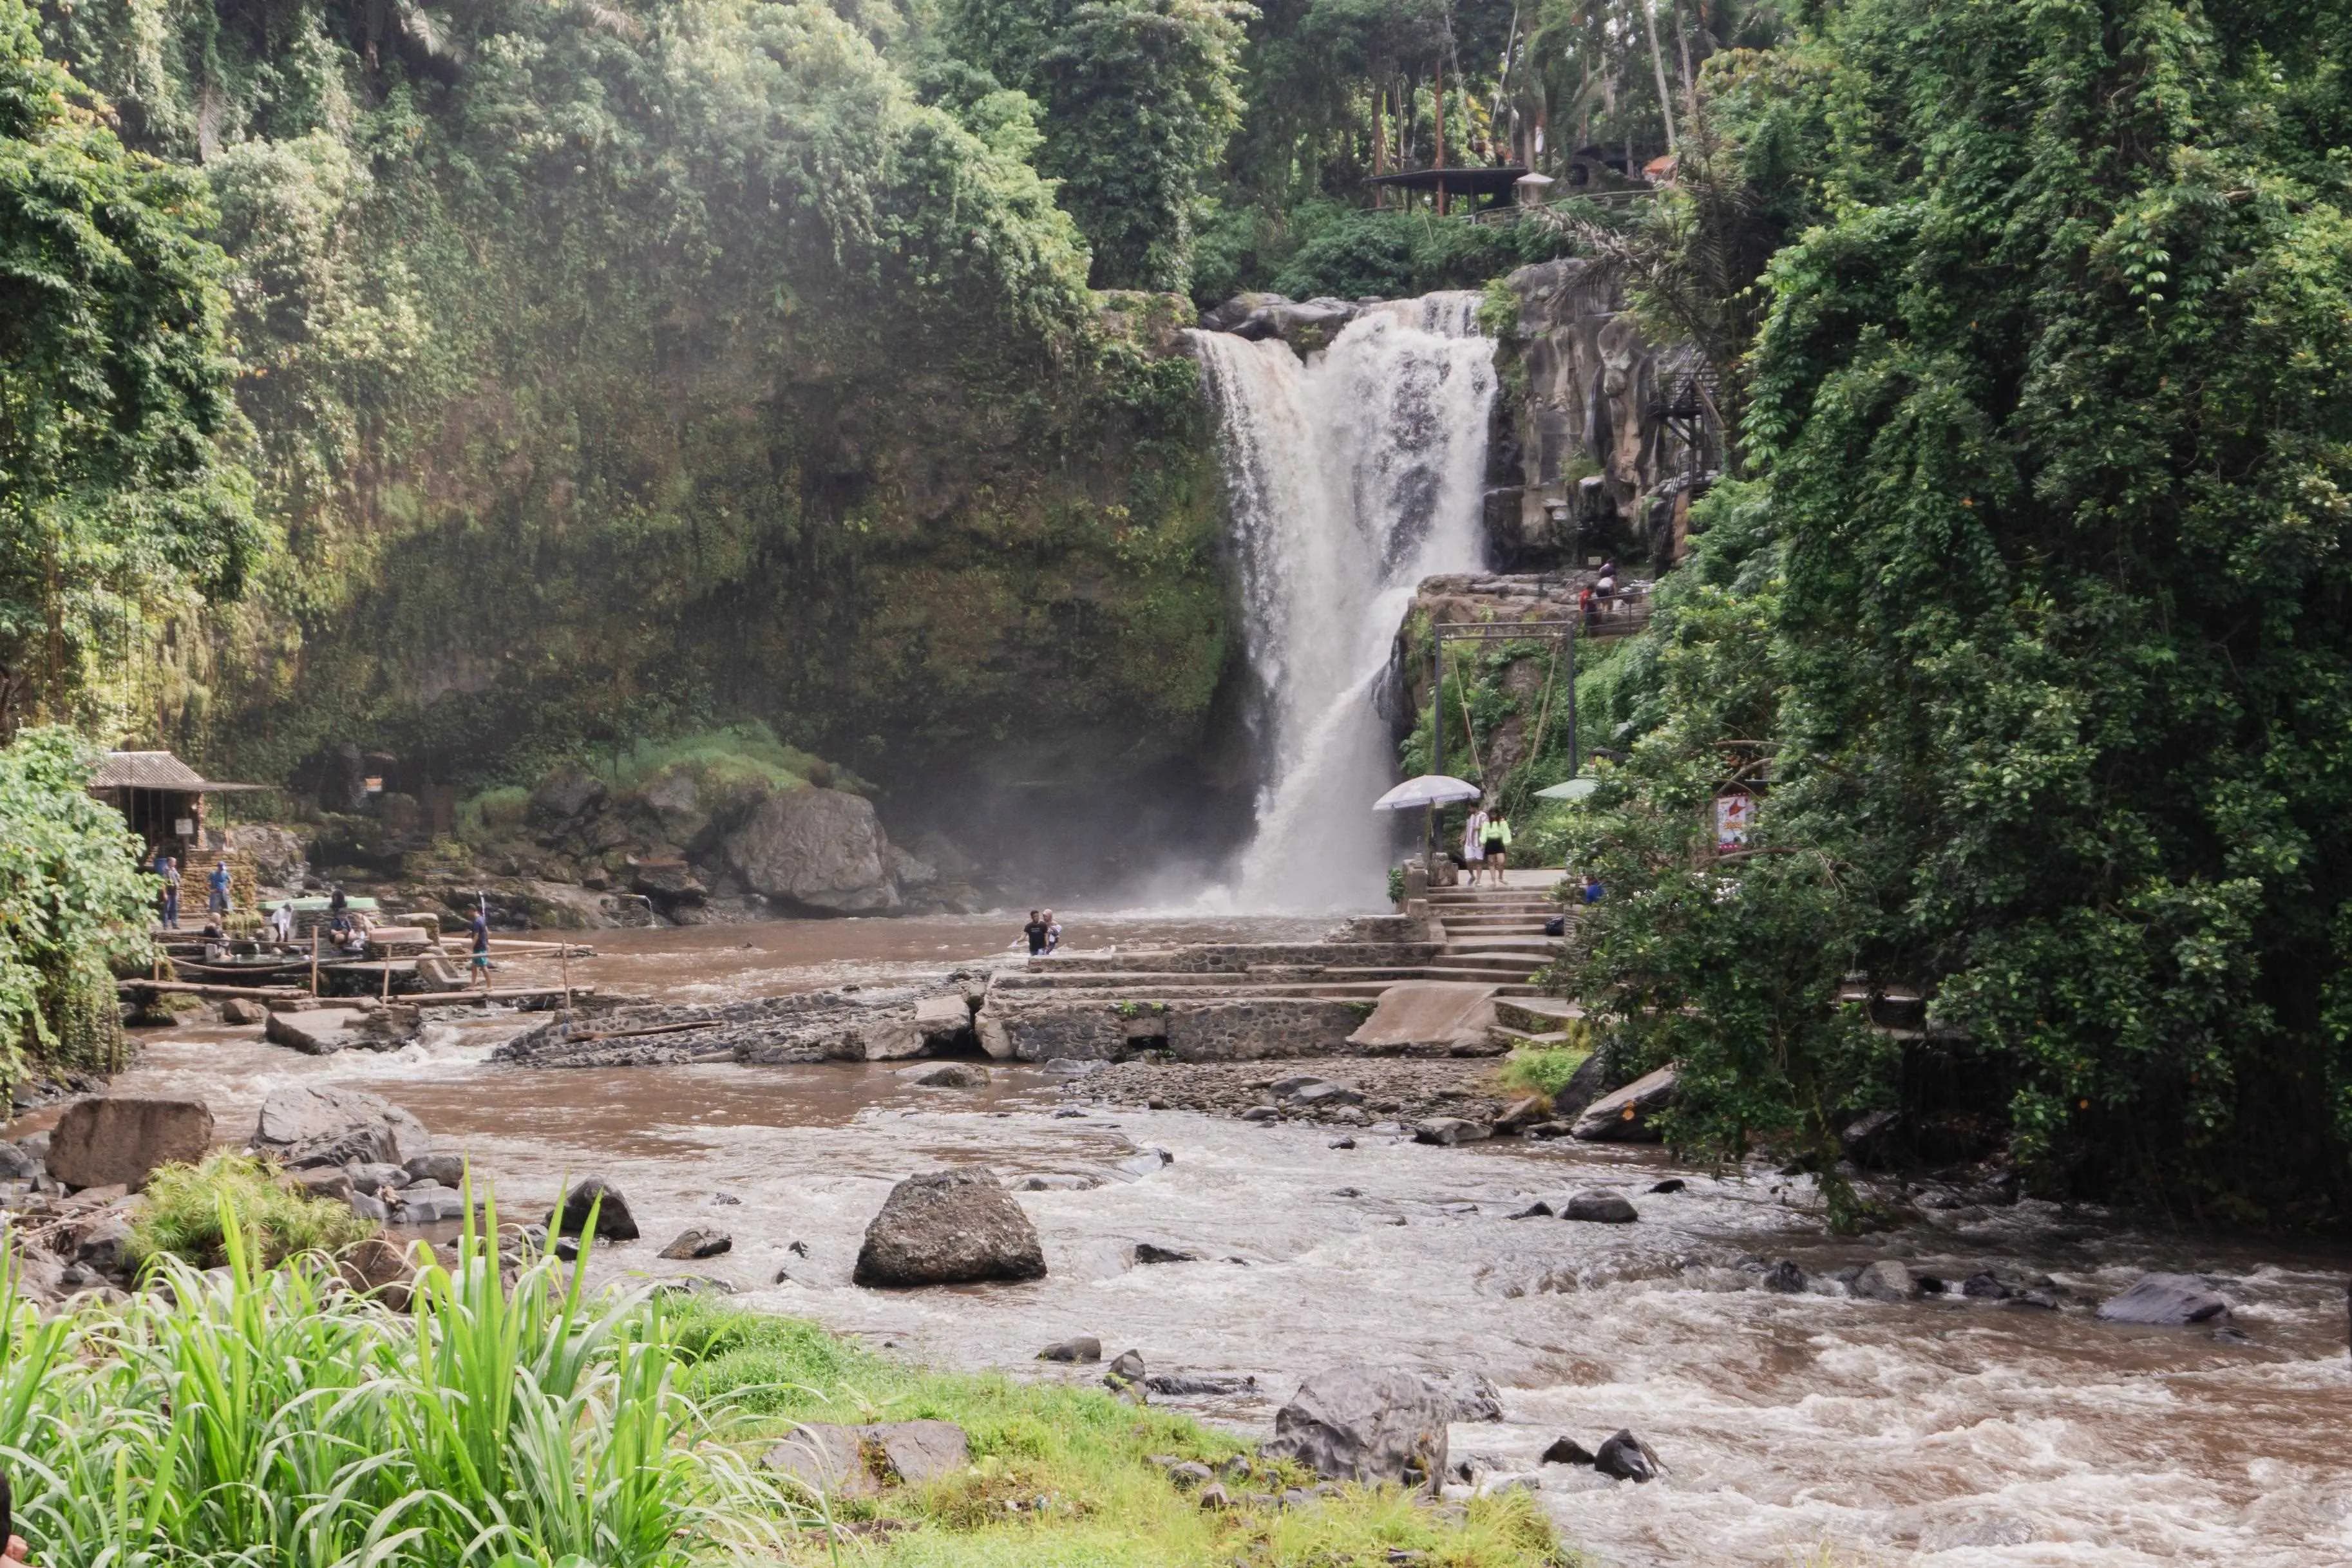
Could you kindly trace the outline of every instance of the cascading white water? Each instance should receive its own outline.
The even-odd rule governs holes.
[[[1481,566],[1479,514],[1495,379],[1491,342],[1475,331],[1476,293],[1449,292],[1371,307],[1306,364],[1286,344],[1205,332],[1193,335],[1218,419],[1244,599],[1245,651],[1265,688],[1264,742],[1269,762],[1254,841],[1242,861],[1237,896],[1249,908],[1314,911],[1370,907],[1380,903],[1392,824],[1369,808],[1396,775],[1390,732],[1372,704],[1403,609],[1423,577]]]

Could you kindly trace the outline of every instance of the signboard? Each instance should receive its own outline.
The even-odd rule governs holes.
[[[174,821],[173,836],[184,840],[194,837],[194,824],[192,819],[181,818]]]
[[[1753,797],[1744,792],[1728,792],[1717,797],[1715,802],[1716,847],[1719,854],[1743,850],[1748,845],[1756,804]]]

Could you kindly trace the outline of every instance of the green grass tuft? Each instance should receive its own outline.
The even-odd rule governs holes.
[[[1502,1061],[1496,1076],[1505,1089],[1517,1093],[1540,1095],[1548,1099],[1559,1093],[1591,1055],[1590,1050],[1572,1046],[1518,1046]]]
[[[1172,1412],[1130,1406],[1097,1387],[929,1371],[879,1357],[807,1323],[764,1316],[706,1298],[684,1298],[660,1306],[664,1335],[685,1361],[678,1385],[696,1403],[759,1412],[758,1428],[780,1436],[797,1423],[943,1418],[965,1428],[975,1463],[971,1473],[924,1490],[837,1504],[835,1518],[893,1518],[912,1527],[864,1546],[862,1559],[894,1568],[1026,1568],[1038,1563],[1087,1564],[1089,1568],[1217,1568],[1244,1560],[1259,1568],[1386,1563],[1391,1550],[1419,1552],[1444,1568],[1524,1568],[1565,1561],[1537,1506],[1524,1495],[1472,1500],[1459,1514],[1418,1504],[1393,1489],[1356,1489],[1297,1510],[1244,1507],[1211,1513],[1170,1481],[1152,1456],[1176,1456],[1218,1465],[1251,1445]],[[1304,1472],[1289,1470],[1233,1486],[1234,1493],[1313,1483]],[[825,1552],[814,1544],[802,1556],[815,1563]]]
[[[266,1268],[303,1251],[341,1249],[373,1233],[377,1228],[341,1203],[291,1191],[277,1184],[273,1168],[257,1160],[237,1155],[214,1154],[196,1166],[169,1164],[158,1168],[147,1185],[145,1207],[132,1226],[128,1250],[140,1262],[168,1255],[205,1269],[227,1262],[226,1225],[233,1223],[244,1236],[246,1249]]]

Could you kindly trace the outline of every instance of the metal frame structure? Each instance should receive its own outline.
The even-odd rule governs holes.
[[[1562,643],[1567,664],[1568,723],[1570,740],[1570,778],[1580,770],[1580,739],[1575,702],[1575,649],[1578,621],[1569,620],[1509,622],[1433,623],[1433,741],[1430,772],[1444,774],[1443,654],[1448,642],[1475,643],[1552,640]]]

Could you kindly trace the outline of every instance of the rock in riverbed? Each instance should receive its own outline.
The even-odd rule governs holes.
[[[682,1232],[657,1254],[661,1259],[677,1260],[701,1260],[725,1253],[732,1249],[731,1235],[714,1227],[694,1226]]]
[[[2152,1273],[2145,1275],[2127,1290],[2100,1303],[2096,1316],[2103,1322],[2138,1325],[2185,1326],[2228,1317],[2231,1303],[2195,1275]]]
[[[1454,1406],[1452,1396],[1411,1373],[1350,1363],[1310,1377],[1276,1416],[1276,1436],[1264,1448],[1270,1456],[1295,1459],[1329,1479],[1403,1484],[1435,1490],[1446,1470],[1449,1425]]]
[[[1450,1146],[1468,1142],[1480,1141],[1491,1136],[1492,1129],[1488,1124],[1457,1117],[1440,1116],[1423,1121],[1413,1130],[1414,1141],[1423,1144]]]
[[[803,1426],[763,1455],[762,1465],[811,1492],[835,1498],[857,1498],[877,1495],[886,1484],[920,1485],[959,1473],[970,1466],[968,1437],[960,1427],[945,1421],[922,1420],[852,1426],[815,1423]]]
[[[550,1214],[545,1223],[557,1237],[578,1237],[589,1227],[592,1206],[595,1210],[594,1235],[599,1239],[618,1241],[634,1240],[641,1234],[625,1198],[620,1189],[593,1176],[576,1184],[566,1195],[560,1207]]]
[[[262,1104],[253,1142],[256,1151],[273,1156],[289,1169],[319,1166],[343,1166],[352,1162],[397,1164],[428,1152],[431,1137],[416,1118],[379,1096],[358,1090],[302,1084],[271,1092]]]
[[[1560,1214],[1565,1219],[1610,1224],[1632,1223],[1638,1220],[1639,1215],[1631,1203],[1622,1193],[1607,1188],[1595,1188],[1580,1191],[1570,1196]]]
[[[58,1180],[73,1187],[140,1186],[157,1166],[167,1162],[192,1163],[202,1158],[211,1145],[215,1120],[206,1104],[193,1100],[100,1096],[70,1105],[53,1131],[47,1157],[47,1170]]]
[[[1079,1336],[1046,1347],[1038,1354],[1038,1360],[1070,1364],[1099,1362],[1103,1354],[1100,1340],[1092,1336]]]
[[[956,1061],[945,1062],[907,1070],[900,1075],[905,1082],[917,1086],[936,1088],[973,1089],[984,1086],[991,1079],[987,1069],[973,1063]]]
[[[860,1286],[906,1286],[1036,1279],[1045,1275],[1046,1267],[1034,1227],[991,1171],[977,1166],[910,1176],[898,1184],[866,1233],[852,1278]]]
[[[1575,1121],[1573,1137],[1584,1141],[1658,1142],[1662,1135],[1654,1124],[1654,1115],[1672,1105],[1677,1079],[1674,1068],[1663,1068],[1593,1102]]]
[[[1907,1267],[1897,1261],[1882,1260],[1867,1266],[1856,1276],[1850,1288],[1854,1296],[1887,1302],[1905,1302],[1916,1299],[1923,1291]]]

